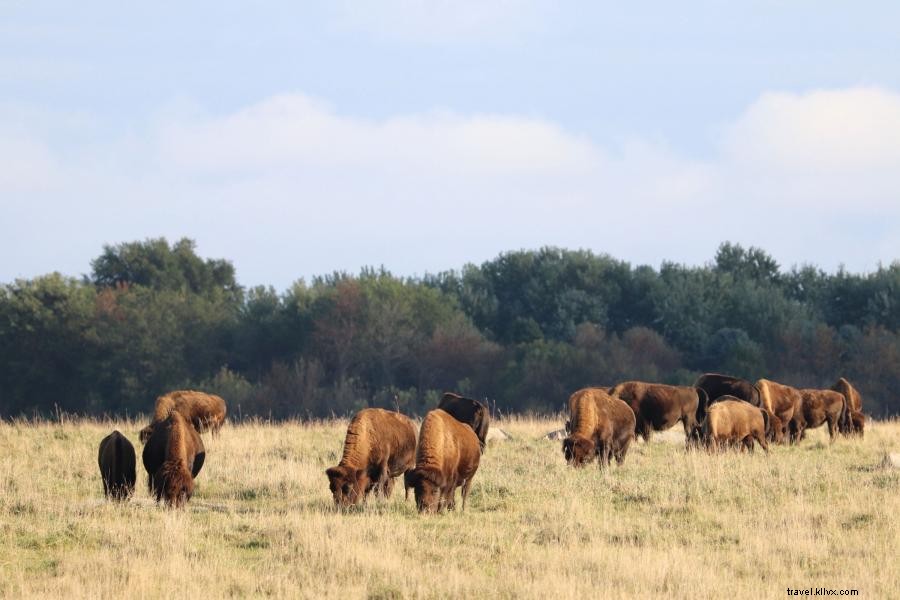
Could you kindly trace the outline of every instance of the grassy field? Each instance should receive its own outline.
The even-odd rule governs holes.
[[[127,435],[140,453],[137,422],[0,423],[0,594],[4,597],[294,597],[403,598],[492,597],[583,598],[672,597],[787,598],[787,588],[857,589],[861,598],[900,598],[900,470],[879,465],[886,452],[900,452],[900,422],[871,423],[863,440],[842,439],[829,446],[824,430],[815,431],[798,447],[775,447],[770,455],[685,453],[680,434],[672,431],[633,446],[624,466],[604,473],[593,467],[577,471],[565,466],[558,441],[541,440],[544,433],[562,426],[562,420],[520,420],[499,422],[512,439],[491,444],[482,459],[466,512],[421,517],[398,485],[393,497],[343,514],[333,510],[324,469],[337,463],[347,422],[228,425],[217,439],[204,435],[208,454],[194,497],[185,510],[166,509],[151,502],[139,456],[138,490],[133,500],[121,505],[105,502],[95,457],[100,439],[115,427]]]

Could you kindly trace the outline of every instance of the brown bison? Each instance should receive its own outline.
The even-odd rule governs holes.
[[[802,397],[800,391],[796,388],[765,379],[761,379],[756,382],[756,386],[759,390],[763,408],[771,415],[777,416],[781,422],[784,437],[788,437],[793,444],[799,441],[795,432],[789,431],[790,424],[795,414],[799,414],[802,409]]]
[[[437,512],[445,508],[453,509],[455,505],[455,489],[461,486],[462,509],[464,510],[467,496],[474,476],[478,468],[481,454],[480,443],[472,428],[462,423],[441,408],[427,412],[420,429],[415,468],[405,474],[405,486],[413,488],[417,507],[420,512]]]
[[[747,380],[732,376],[714,373],[705,373],[695,381],[694,386],[702,389],[707,393],[708,403],[712,403],[722,396],[731,396],[747,402],[756,407],[762,406],[760,391],[754,384]],[[707,406],[701,403],[697,416],[697,422],[703,421]]]
[[[840,424],[840,431],[845,434],[850,434],[855,433],[861,435],[863,434],[865,419],[862,414],[862,397],[850,382],[842,377],[830,388],[844,396],[846,400],[846,411],[842,416]]]
[[[202,433],[208,430],[216,435],[224,422],[227,410],[224,400],[219,396],[191,390],[180,390],[171,392],[157,398],[153,416],[150,425],[141,430],[140,435],[141,442],[145,443],[152,433],[155,424],[163,420],[174,410],[180,412],[194,427],[198,432]]]
[[[468,424],[473,430],[478,438],[482,451],[484,450],[490,423],[490,413],[487,406],[480,401],[464,397],[448,391],[443,395],[437,408],[441,409],[448,413],[462,423]]]
[[[115,500],[124,500],[131,496],[134,490],[136,479],[136,456],[134,447],[130,441],[116,429],[100,441],[98,456],[98,462],[102,478],[105,496]]]
[[[415,425],[410,418],[399,413],[378,408],[360,410],[348,425],[340,464],[325,470],[336,507],[346,507],[364,501],[370,490],[389,498],[393,488],[394,478],[412,468],[415,463],[416,435]]]
[[[743,400],[732,397],[726,397],[711,405],[702,426],[702,438],[707,448],[712,451],[716,451],[721,447],[733,447],[740,444],[742,451],[746,449],[752,452],[754,448],[754,440],[768,453],[767,437],[766,433],[770,426],[768,413],[764,410],[753,406]]]
[[[636,433],[641,435],[645,441],[649,440],[652,431],[660,431],[668,429],[681,420],[686,438],[689,443],[699,435],[697,418],[698,408],[701,404],[706,404],[707,398],[706,392],[701,388],[685,386],[677,386],[630,381],[618,384],[608,393],[626,402],[635,414],[636,422]]]
[[[623,462],[635,431],[635,415],[631,408],[621,399],[611,396],[604,390],[596,388],[587,388],[576,392],[569,398],[571,433],[563,441],[562,449],[566,462],[576,467],[582,466],[598,456],[600,468],[606,467],[614,456],[619,465]]]
[[[801,410],[794,415],[790,425],[791,435],[799,440],[805,439],[806,429],[816,428],[827,422],[830,438],[833,443],[838,431],[840,420],[846,412],[846,398],[838,392],[831,390],[809,389],[801,389]]]
[[[197,431],[179,411],[172,411],[167,418],[156,424],[150,437],[145,444],[142,456],[143,463],[148,473],[148,486],[150,493],[155,495],[157,501],[163,500],[167,505],[179,507],[190,499],[194,490],[194,479],[199,473],[205,460],[205,448]]]

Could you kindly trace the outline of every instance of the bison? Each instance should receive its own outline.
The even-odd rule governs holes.
[[[484,450],[490,422],[490,413],[487,406],[480,401],[464,397],[448,391],[443,395],[437,408],[444,410],[459,421],[470,426],[478,437],[481,449]]]
[[[413,488],[417,507],[420,512],[437,512],[445,508],[453,509],[455,505],[455,489],[461,486],[462,509],[464,510],[467,496],[474,476],[478,468],[481,454],[480,442],[472,428],[462,423],[441,408],[427,412],[420,429],[415,468],[405,474],[405,486]]]
[[[415,425],[410,418],[399,413],[378,408],[360,410],[348,425],[341,459],[338,465],[325,470],[336,507],[346,507],[364,501],[370,490],[389,498],[393,488],[394,478],[412,468],[415,463],[416,435]]]
[[[791,435],[799,441],[805,438],[806,430],[818,427],[827,422],[830,438],[833,443],[838,432],[839,424],[842,417],[846,412],[846,398],[838,392],[831,390],[809,389],[801,389],[801,409],[795,413],[790,424]]]
[[[747,380],[732,376],[714,373],[705,373],[695,381],[694,386],[703,389],[708,397],[708,403],[716,402],[721,396],[731,396],[747,402],[757,407],[762,406],[759,389],[754,384]],[[703,421],[707,406],[701,403],[697,416],[697,422]]]
[[[636,422],[636,433],[641,435],[646,443],[649,439],[652,431],[662,431],[671,427],[677,422],[681,420],[688,445],[698,436],[697,414],[699,406],[706,404],[708,399],[705,391],[701,388],[685,386],[677,386],[630,381],[619,384],[610,390],[609,394],[626,402],[635,414]]]
[[[168,505],[178,507],[187,502],[194,493],[194,479],[199,473],[205,461],[205,449],[199,434],[180,412],[173,411],[164,420],[156,424],[144,447],[142,455],[143,464],[148,473],[148,488],[158,501],[164,501]]]
[[[802,397],[800,391],[793,387],[765,379],[761,379],[756,382],[756,386],[759,390],[762,403],[761,407],[771,415],[777,416],[781,422],[783,434],[788,437],[793,444],[799,441],[796,436],[796,432],[787,431],[795,414],[799,414],[802,409]]]
[[[215,436],[224,422],[227,410],[224,400],[219,396],[191,390],[180,390],[171,392],[157,398],[151,424],[140,431],[140,439],[144,444],[150,438],[155,424],[163,420],[174,410],[180,412],[193,426],[200,433],[210,430]]]
[[[752,452],[754,448],[754,440],[768,453],[767,437],[766,433],[770,426],[769,415],[765,410],[755,407],[740,399],[726,396],[710,406],[702,427],[702,438],[707,448],[712,451],[716,451],[723,446],[734,446],[741,444],[742,448]]]
[[[862,414],[862,397],[852,384],[846,379],[841,377],[830,389],[842,394],[846,400],[846,411],[842,416],[839,429],[843,434],[858,434],[862,436],[863,432],[865,419]]]
[[[597,456],[601,468],[606,467],[614,456],[618,464],[622,464],[635,431],[635,415],[631,408],[622,400],[611,396],[604,390],[596,388],[586,388],[576,392],[569,398],[571,434],[563,440],[562,450],[567,463],[579,468]]]
[[[102,439],[99,446],[98,459],[105,495],[114,500],[125,500],[133,494],[136,480],[136,456],[134,447],[130,441],[117,430],[114,431]]]

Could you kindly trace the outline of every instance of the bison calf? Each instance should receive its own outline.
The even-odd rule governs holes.
[[[134,490],[136,479],[136,456],[134,447],[128,439],[116,429],[102,440],[99,447],[98,459],[105,495],[113,500],[124,500],[131,496]]]
[[[362,410],[355,415],[348,426],[341,460],[339,464],[326,470],[332,495],[336,506],[345,507],[364,501],[370,491],[374,490],[386,497],[390,496],[393,486],[393,478],[412,468],[415,463],[416,435],[415,426],[409,418],[399,413],[377,408]]]
[[[421,426],[415,468],[405,475],[405,484],[414,489],[417,507],[420,512],[437,512],[445,508],[453,509],[455,505],[455,489],[461,487],[462,507],[464,511],[467,496],[480,461],[481,451],[479,440],[472,428],[460,422],[444,410],[436,408],[427,414]]]
[[[741,444],[743,448],[752,452],[754,447],[754,439],[768,454],[768,446],[766,440],[766,433],[770,427],[769,416],[767,412],[751,405],[744,401],[732,397],[728,399],[718,401],[710,406],[702,427],[702,438],[708,449],[716,451],[723,446],[734,446]]]

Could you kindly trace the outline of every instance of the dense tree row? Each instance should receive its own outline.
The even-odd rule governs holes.
[[[398,278],[383,270],[366,269],[356,277],[341,273],[298,282],[282,294],[270,288],[241,289],[229,261],[200,259],[190,239],[170,244],[162,239],[106,247],[83,281],[54,274],[0,286],[0,415],[46,414],[56,410],[92,414],[133,414],[147,411],[157,395],[175,388],[201,388],[225,396],[236,416],[306,417],[342,414],[366,406],[393,406],[420,413],[436,404],[441,391],[451,389],[488,399],[502,411],[557,411],[574,388],[633,379],[687,384],[701,371],[722,371],[754,380],[764,376],[797,386],[826,387],[840,375],[850,378],[865,395],[867,410],[877,415],[900,414],[900,261],[866,275],[804,267],[785,271],[765,252],[724,243],[711,264],[698,268],[664,262],[659,271],[587,252],[552,248],[506,253],[484,264],[418,279]]]

